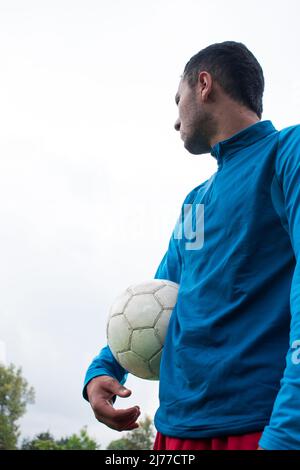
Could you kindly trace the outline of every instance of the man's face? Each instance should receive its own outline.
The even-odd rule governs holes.
[[[175,130],[179,131],[185,147],[191,154],[200,154],[209,153],[211,150],[210,140],[214,133],[216,128],[213,116],[206,111],[206,106],[201,97],[201,91],[196,84],[195,88],[190,87],[187,80],[181,79],[175,99],[178,108],[179,116],[174,125]]]

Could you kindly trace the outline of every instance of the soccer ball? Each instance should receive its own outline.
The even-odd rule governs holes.
[[[164,342],[171,313],[176,303],[179,285],[167,280],[154,279],[149,281],[128,287],[115,301],[111,307],[107,325],[107,341],[113,355],[120,365],[135,376],[146,379],[159,380],[160,361]]]

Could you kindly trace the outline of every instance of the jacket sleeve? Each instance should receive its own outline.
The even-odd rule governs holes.
[[[269,425],[265,428],[259,443],[262,448],[269,450],[300,450],[300,444],[300,329],[300,145],[299,126],[288,138],[281,137],[276,165],[276,173],[283,192],[286,216],[288,223],[288,230],[295,257],[296,264],[291,285],[290,300],[290,306],[291,316],[289,349],[286,356],[286,367],[280,385],[280,389],[275,401]]]

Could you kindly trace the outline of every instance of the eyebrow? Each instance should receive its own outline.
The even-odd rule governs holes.
[[[177,106],[180,98],[178,91],[175,96],[175,102]]]

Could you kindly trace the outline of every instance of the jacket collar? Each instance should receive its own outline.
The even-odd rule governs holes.
[[[274,132],[277,132],[271,121],[268,120],[264,121],[260,121],[250,126],[235,134],[229,138],[214,145],[211,149],[211,155],[216,158],[218,162],[218,166],[230,158],[234,154],[239,151],[253,144]]]

